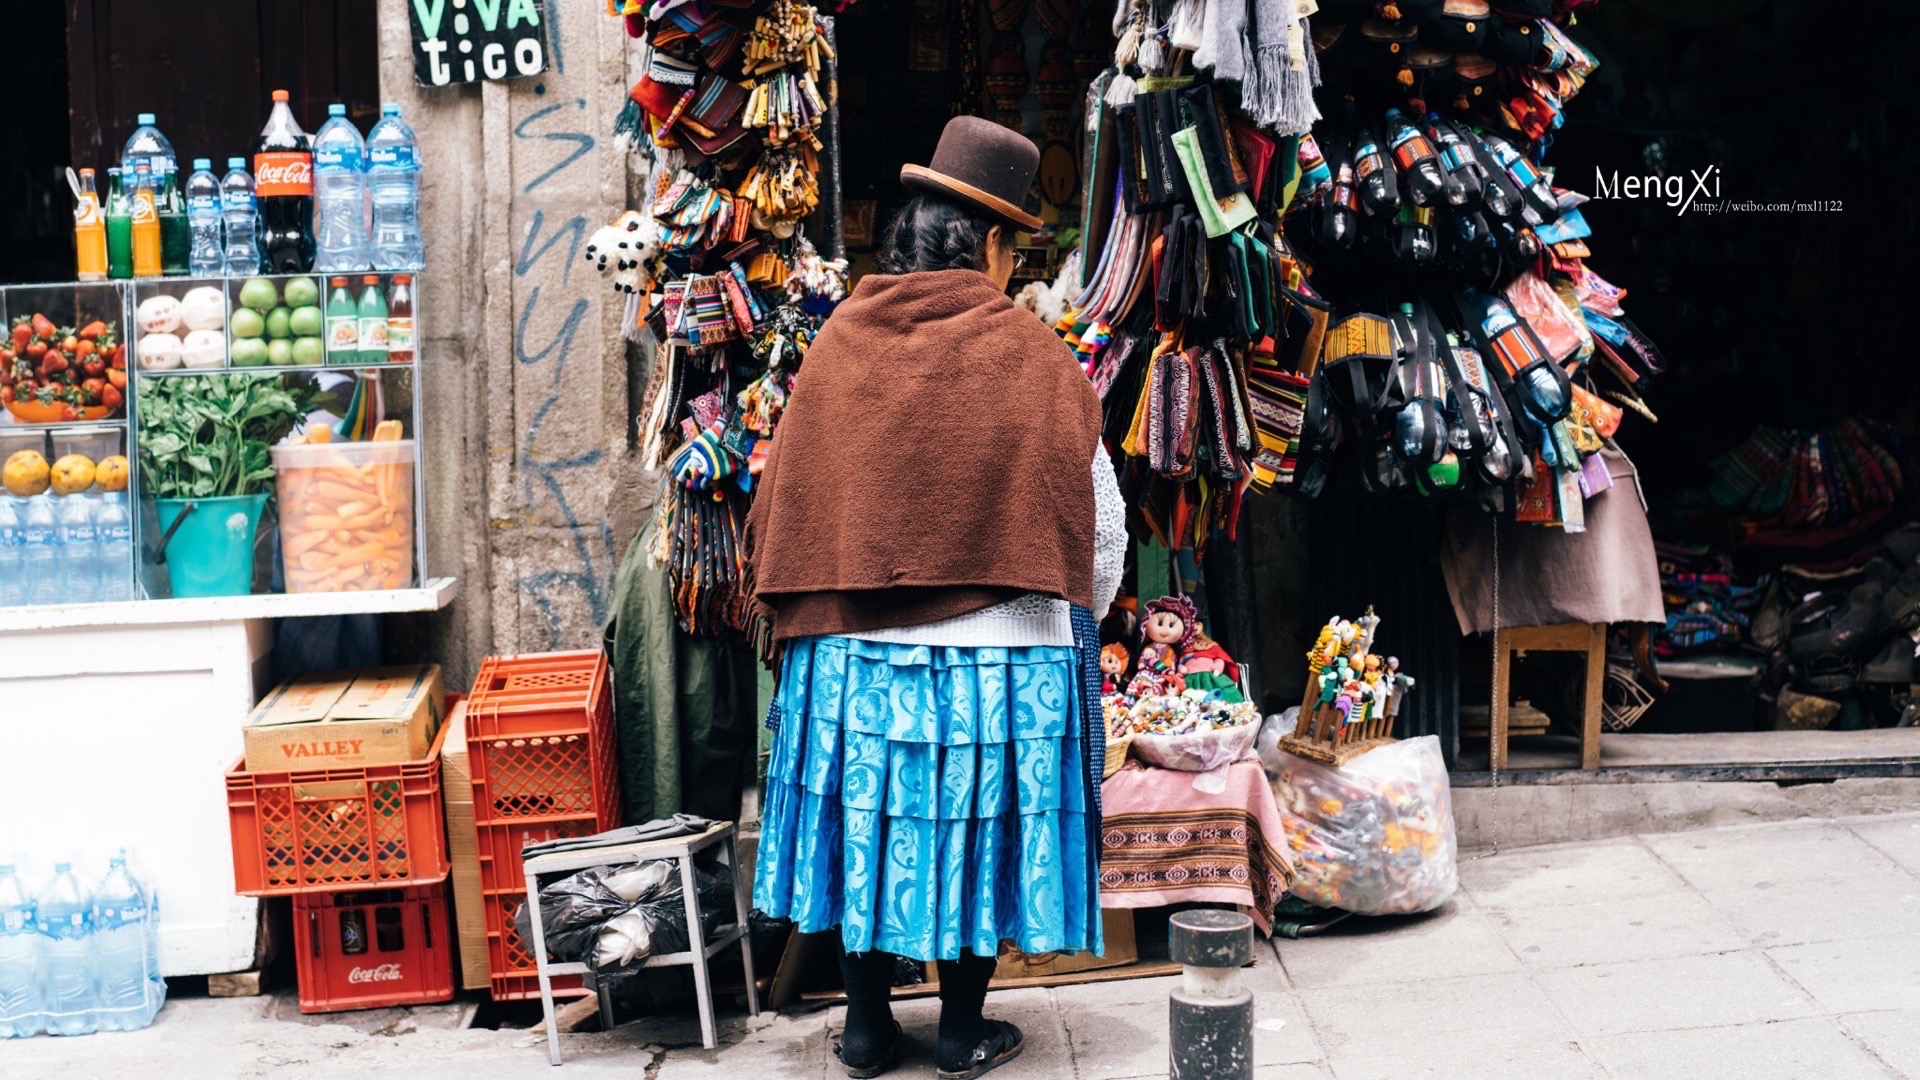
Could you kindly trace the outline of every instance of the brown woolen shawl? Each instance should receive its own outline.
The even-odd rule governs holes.
[[[829,318],[806,354],[755,493],[746,541],[756,612],[771,619],[774,640],[918,625],[975,611],[1028,592],[1092,606],[1094,512],[1090,467],[1102,424],[1098,399],[1069,349],[1053,332],[976,270],[954,270],[866,276]]]

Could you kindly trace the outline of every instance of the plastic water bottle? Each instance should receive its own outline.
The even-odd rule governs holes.
[[[124,146],[120,162],[123,177],[132,177],[138,164],[147,164],[153,176],[156,191],[162,188],[165,177],[177,172],[177,158],[172,144],[157,128],[155,114],[142,113],[137,116],[138,126]]]
[[[224,237],[224,255],[227,273],[234,275],[254,275],[260,272],[261,256],[258,244],[258,215],[253,177],[247,170],[245,157],[230,157],[227,161],[228,171],[220,182]]]
[[[98,584],[95,598],[103,603],[132,599],[132,575],[133,553],[131,534],[131,521],[124,492],[105,492],[95,512],[94,533],[98,557]]]
[[[100,1010],[98,1026],[100,1030],[135,1030],[149,1025],[164,998],[165,986],[158,972],[154,909],[149,891],[127,869],[124,850],[110,861],[108,871],[95,892],[92,906],[96,948]]]
[[[49,496],[44,493],[25,500],[25,509],[21,516],[24,557],[22,561],[26,595],[25,603],[32,605],[49,605],[62,601],[61,548],[57,525]]]
[[[411,128],[401,119],[399,105],[387,102],[382,109],[382,117],[371,129],[367,141],[369,164],[368,181],[371,189],[373,208],[373,266],[380,271],[416,271],[424,266],[424,248],[419,215],[420,169],[417,140]]]
[[[62,578],[61,601],[65,603],[89,603],[95,601],[99,574],[98,551],[95,539],[91,501],[83,494],[72,494],[59,499],[55,517],[58,542],[61,551],[60,568]]]
[[[221,184],[212,171],[212,162],[204,157],[193,160],[194,171],[186,183],[186,198],[190,237],[189,271],[196,276],[218,276],[226,273],[226,261],[222,233],[223,212]]]
[[[0,495],[0,607],[17,606],[26,603],[25,554],[23,527],[17,500],[10,496]]]
[[[95,1029],[98,1000],[94,954],[92,897],[73,873],[69,862],[55,863],[53,878],[35,899],[36,923],[40,934],[41,986],[47,1033],[59,1035],[83,1035]]]
[[[12,864],[0,864],[0,1038],[28,1037],[40,1033],[44,1024],[39,983],[39,940],[33,902]]]
[[[314,136],[314,162],[316,254],[314,269],[321,272],[357,271],[369,268],[371,258],[367,214],[367,147],[356,127],[347,118],[344,104],[329,105],[329,119]]]

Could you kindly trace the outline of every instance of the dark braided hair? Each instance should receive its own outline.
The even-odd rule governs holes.
[[[998,221],[946,199],[923,194],[913,196],[891,220],[883,233],[877,259],[878,268],[885,275],[951,269],[985,270],[987,234]],[[1013,229],[1002,228],[1001,243],[1004,248],[1012,247]]]

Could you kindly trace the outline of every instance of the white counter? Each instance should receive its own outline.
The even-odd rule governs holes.
[[[361,593],[279,595],[0,609],[0,849],[0,861],[24,856],[40,874],[55,860],[73,857],[89,877],[104,869],[105,857],[124,845],[157,891],[161,904],[161,969],[168,976],[211,974],[252,968],[259,934],[259,901],[234,895],[223,775],[241,753],[240,725],[265,685],[275,617],[439,610],[452,601],[455,579],[439,577],[416,589]]]

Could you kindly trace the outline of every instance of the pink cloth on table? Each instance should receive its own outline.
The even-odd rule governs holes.
[[[1132,761],[1104,782],[1101,869],[1101,906],[1111,908],[1146,908],[1193,902],[1227,903],[1246,907],[1263,934],[1270,932],[1273,911],[1289,887],[1294,872],[1271,785],[1256,758],[1249,757],[1208,773],[1163,769]]]

